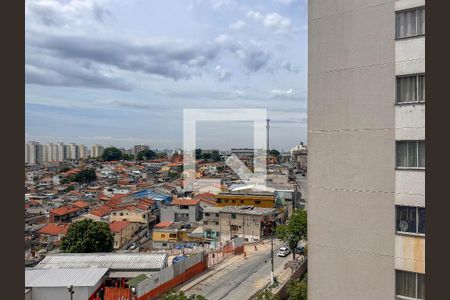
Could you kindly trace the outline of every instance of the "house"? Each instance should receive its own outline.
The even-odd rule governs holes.
[[[79,207],[71,205],[65,205],[67,206],[63,206],[50,210],[49,215],[49,222],[53,223],[58,222],[70,222],[71,219],[78,216],[79,215],[81,210]]]
[[[220,212],[221,208],[219,207],[206,207],[203,211],[203,237],[206,239],[210,239],[214,240],[220,237]]]
[[[162,206],[160,208],[160,218],[161,222],[195,222],[200,220],[202,216],[202,210],[199,204],[200,201],[196,199],[186,198],[179,198],[177,199],[173,199],[170,205]]]
[[[119,249],[129,241],[131,240],[134,234],[139,228],[139,224],[127,221],[114,221],[110,223],[109,222],[109,227],[114,237],[114,241],[113,248],[115,249]]]
[[[59,244],[63,237],[67,234],[67,229],[68,231],[69,224],[65,223],[49,223],[42,228],[37,232],[41,235],[39,240],[42,245],[47,246],[57,244],[55,245]]]
[[[169,249],[174,248],[176,244],[180,243],[197,242],[201,240],[201,239],[191,237],[190,234],[196,229],[189,224],[187,224],[182,222],[178,223],[174,222],[161,222],[155,225],[152,233],[153,248],[160,249]]]
[[[79,214],[83,214],[88,212],[89,210],[89,205],[88,203],[84,201],[79,200],[74,202],[73,201],[72,205],[79,208]]]
[[[222,242],[230,240],[236,237],[243,237],[245,242],[256,242],[260,241],[262,237],[270,235],[279,217],[279,211],[274,208],[267,208],[248,206],[228,206],[221,208],[219,215],[220,237]]]

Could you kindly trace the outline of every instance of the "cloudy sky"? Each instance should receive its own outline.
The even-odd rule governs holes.
[[[306,139],[307,51],[307,0],[110,0],[26,0],[26,139],[44,142],[75,142],[90,145],[97,143],[127,147],[142,142],[159,149],[182,147],[182,130],[183,108],[266,108],[271,122],[271,148],[288,149]],[[203,148],[252,147],[252,123],[201,122],[197,127],[197,144]]]

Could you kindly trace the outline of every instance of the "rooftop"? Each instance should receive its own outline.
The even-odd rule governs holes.
[[[167,261],[167,254],[163,253],[62,253],[64,254],[47,255],[35,268],[44,269],[70,269],[95,267],[104,268],[109,268],[112,270],[119,270],[123,271],[134,270],[158,270],[162,269]]]
[[[69,206],[64,206],[60,207],[50,210],[50,214],[51,213],[55,215],[64,215],[69,214],[75,212],[79,210],[79,208],[75,206],[71,206],[67,205]]]
[[[277,212],[277,209],[273,208],[265,208],[249,206],[225,206],[219,211],[222,213],[232,213],[243,214],[264,215],[268,215]]]
[[[95,286],[102,278],[108,270],[108,268],[74,268],[72,269],[25,269],[25,287],[67,287],[71,285],[76,287],[89,286]]]
[[[66,234],[69,226],[68,224],[50,223],[40,229],[39,232],[41,234],[51,235],[55,235]]]
[[[114,221],[109,224],[109,229],[110,227],[111,232],[115,233],[119,233],[120,232],[127,227],[130,223],[131,222],[125,221]]]

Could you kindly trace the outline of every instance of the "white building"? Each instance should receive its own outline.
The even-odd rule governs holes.
[[[43,161],[44,157],[44,148],[39,142],[31,141],[29,143],[25,144],[25,163],[32,164],[40,163]]]
[[[102,155],[104,150],[104,147],[102,145],[96,144],[92,146],[91,151],[91,157],[98,157]]]

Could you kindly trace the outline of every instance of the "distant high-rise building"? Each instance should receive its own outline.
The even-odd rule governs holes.
[[[65,161],[63,160],[67,159],[67,146],[60,142],[56,144],[57,150],[57,160],[60,161]]]
[[[68,159],[72,159],[74,160],[79,159],[79,146],[74,143],[70,143],[67,145],[68,153]]]
[[[89,156],[88,149],[85,145],[79,145],[79,158],[82,159],[87,158]]]
[[[98,157],[102,155],[104,150],[104,147],[102,145],[96,144],[92,146],[90,155],[92,156],[90,157]]]
[[[309,0],[308,125],[308,300],[387,299],[425,299],[425,0],[360,1],[348,0]]]
[[[149,150],[149,146],[148,145],[138,144],[140,145],[136,145],[132,148],[134,148],[134,153],[132,154],[136,154],[135,155],[139,153],[141,151],[145,150]]]
[[[31,141],[29,143],[25,144],[25,163],[32,164],[40,163],[43,162],[44,156],[44,151],[43,147],[39,142]]]

